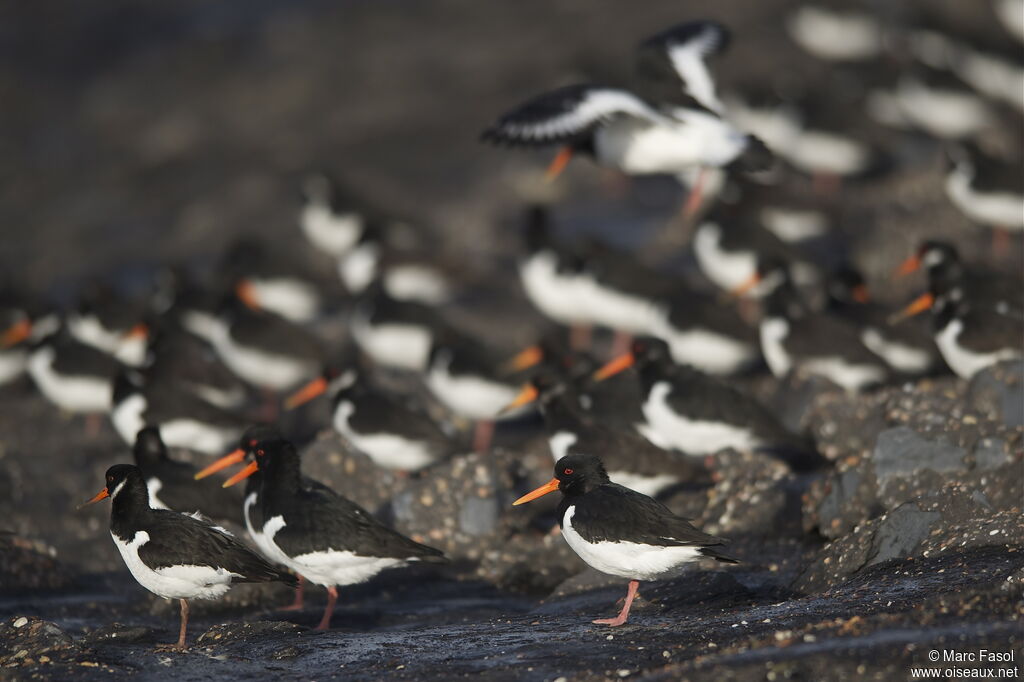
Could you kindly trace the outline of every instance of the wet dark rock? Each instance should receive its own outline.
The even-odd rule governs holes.
[[[229,644],[264,641],[272,637],[300,632],[303,628],[293,623],[277,621],[254,621],[242,623],[225,623],[217,625],[209,629],[198,637],[195,642],[195,646],[221,646]]]
[[[88,632],[80,641],[87,646],[97,646],[105,644],[133,644],[143,642],[151,642],[155,640],[154,630],[150,627],[126,625],[119,623],[113,623]]]
[[[13,616],[5,619],[0,625],[0,668],[31,666],[45,661],[41,659],[64,659],[78,655],[80,648],[66,632],[54,623],[31,616]]]
[[[761,454],[746,452],[742,453],[730,450],[715,454],[713,476],[717,483],[706,491],[707,503],[699,517],[697,525],[707,532],[727,536],[743,533],[770,533],[777,536],[800,532],[799,489],[787,465],[776,459]]]
[[[806,427],[808,414],[815,405],[832,397],[844,393],[843,389],[824,378],[816,375],[807,375],[797,372],[792,372],[779,381],[774,393],[766,403],[774,412],[788,429],[797,433],[803,432]]]
[[[980,371],[970,380],[967,390],[967,400],[969,405],[990,418],[1003,421],[1009,427],[1024,427],[1024,361],[1005,361]]]
[[[57,551],[41,542],[35,541],[9,533],[0,533],[0,594],[11,593],[21,593],[34,590],[57,590],[67,588],[73,585],[75,580],[73,573],[54,557]]]

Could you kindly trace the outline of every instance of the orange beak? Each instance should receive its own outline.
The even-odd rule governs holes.
[[[918,297],[902,310],[890,317],[889,322],[891,324],[895,323],[907,318],[914,316],[931,308],[934,303],[934,296],[929,292]]]
[[[566,146],[561,148],[547,169],[546,174],[547,181],[552,181],[560,175],[572,158],[573,152],[571,148]]]
[[[599,369],[594,373],[593,378],[598,381],[602,381],[623,371],[633,366],[635,362],[635,356],[631,353],[627,353],[612,360]]]
[[[902,277],[910,274],[918,270],[923,263],[917,253],[906,258],[897,269],[894,274],[894,277]]]
[[[285,400],[284,405],[287,410],[293,409],[317,397],[325,392],[329,386],[326,378],[320,377],[311,381],[306,385],[291,395]]]
[[[501,369],[503,373],[510,373],[524,370],[535,366],[541,362],[543,358],[543,351],[539,345],[533,345],[522,351],[506,362],[502,364]]]
[[[527,384],[521,391],[513,401],[501,409],[499,414],[503,414],[522,406],[530,403],[536,400],[538,393],[535,387],[531,384]]]
[[[225,488],[232,486],[240,481],[249,477],[259,469],[257,461],[253,461],[223,483],[222,487]]]
[[[125,333],[123,338],[127,340],[128,339],[146,338],[148,335],[148,327],[145,323],[140,323],[135,325]]]
[[[240,462],[244,460],[246,452],[240,448],[222,457],[207,467],[195,474],[194,479],[199,480],[228,467]]]
[[[864,304],[868,303],[870,299],[869,293],[865,284],[861,284],[854,287],[851,292],[853,298],[856,302]]]
[[[236,296],[248,307],[253,310],[261,310],[255,287],[250,281],[243,279],[236,284],[235,289]]]
[[[552,480],[529,493],[516,500],[512,505],[515,506],[526,503],[552,492],[557,491],[560,483],[557,478],[553,478]]]
[[[23,319],[10,327],[0,335],[0,348],[8,348],[28,338],[31,333],[32,327],[31,322],[27,319]]]
[[[78,509],[82,509],[86,506],[93,504],[105,498],[109,497],[109,493],[106,487],[105,487],[100,491],[92,498],[83,504],[79,505]]]
[[[730,294],[735,297],[739,297],[744,295],[757,286],[761,282],[761,278],[760,274],[756,273],[747,280],[730,291]]]

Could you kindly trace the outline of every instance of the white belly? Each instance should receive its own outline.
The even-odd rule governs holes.
[[[361,319],[353,319],[352,333],[360,348],[376,362],[391,367],[420,371],[426,367],[432,342],[432,335],[426,328],[407,324],[392,324],[370,325]]]
[[[124,542],[112,533],[113,540],[133,577],[145,588],[161,597],[172,599],[213,599],[221,596],[229,590],[233,577],[243,577],[225,569],[196,565],[173,566],[151,569],[142,562],[138,555],[138,549],[151,539],[146,531],[138,531],[130,542]]]
[[[879,53],[883,46],[881,28],[875,20],[866,15],[854,15],[843,13],[835,13],[828,10],[805,4],[787,20],[787,27],[791,36],[802,48],[819,59],[839,61],[853,61],[867,59]]]
[[[850,392],[858,392],[872,385],[883,382],[886,377],[886,369],[878,365],[868,364],[853,364],[838,356],[812,358],[802,362],[801,367],[811,374],[822,376]]]
[[[222,362],[237,375],[251,384],[279,391],[291,388],[317,374],[320,370],[315,362],[254,349],[235,342],[230,336],[227,327],[223,326],[214,337],[213,344]]]
[[[758,357],[758,350],[753,345],[739,341],[733,338],[702,329],[676,331],[663,316],[661,326],[653,329],[651,333],[661,338],[668,344],[673,360],[678,364],[688,364],[710,374],[732,374],[756,362]]]
[[[31,354],[28,364],[28,370],[39,390],[52,402],[62,409],[70,412],[93,413],[105,413],[110,409],[112,396],[112,384],[111,379],[81,376],[63,376],[56,373],[52,366],[55,355],[53,348],[40,348]]]
[[[613,542],[605,541],[593,543],[587,542],[573,529],[572,524],[575,508],[570,506],[563,517],[562,534],[569,546],[589,565],[597,570],[607,574],[638,580],[652,580],[677,575],[685,564],[698,559],[701,555],[696,547],[667,547],[628,542]]]
[[[17,349],[13,350],[0,350],[0,386],[12,381],[22,374],[26,367],[28,356],[28,352],[23,349]]]
[[[773,375],[779,378],[785,377],[792,368],[792,357],[784,348],[783,343],[789,332],[789,322],[782,318],[764,318],[760,325],[761,351]]]
[[[261,279],[249,278],[249,282],[253,288],[260,307],[277,314],[291,322],[307,322],[316,318],[319,308],[320,297],[315,287],[308,283],[289,278],[269,279]]]
[[[353,431],[349,424],[349,418],[353,409],[351,403],[341,402],[335,410],[333,424],[335,429],[353,444],[355,448],[367,455],[379,466],[386,468],[413,471],[421,469],[433,462],[435,458],[428,444],[421,441],[411,440],[395,434],[383,433],[366,434]]]
[[[902,372],[912,374],[923,373],[930,369],[934,361],[933,354],[925,349],[917,348],[887,339],[875,329],[869,328],[863,330],[860,337],[863,344],[870,350],[881,357],[892,367]]]
[[[611,329],[637,334],[652,334],[663,316],[662,311],[658,304],[637,296],[633,296],[595,282],[588,289],[586,296],[586,307],[589,312],[588,317],[595,323]]]
[[[177,419],[160,424],[162,438],[167,446],[187,448],[212,455],[219,455],[229,449],[238,439],[242,430],[232,427],[216,426],[189,419]]]
[[[435,367],[431,369],[427,376],[427,384],[433,393],[454,412],[469,419],[482,420],[494,419],[502,409],[515,399],[518,391],[511,386],[474,377],[454,377],[444,368]]]
[[[526,294],[532,304],[548,317],[563,324],[571,326],[590,322],[584,300],[583,284],[580,276],[557,272],[556,258],[552,253],[542,251],[529,257],[520,265],[520,278]]]
[[[703,223],[696,232],[693,243],[694,253],[701,271],[718,287],[727,291],[735,289],[750,280],[756,272],[756,258],[752,252],[731,253],[721,248],[722,228],[716,223]]]
[[[140,394],[134,394],[123,400],[112,408],[110,417],[115,429],[125,442],[130,445],[135,443],[138,432],[146,426],[143,415],[146,408],[145,398]]]
[[[991,353],[974,353],[958,344],[957,340],[963,328],[962,321],[954,319],[941,330],[935,337],[936,344],[950,368],[961,378],[970,379],[979,371],[998,362],[1005,360],[1021,358],[1024,354],[1020,348],[1007,348]]]
[[[429,304],[441,304],[450,298],[452,294],[450,284],[446,277],[438,270],[425,265],[417,264],[405,264],[392,267],[386,269],[384,275],[384,285],[386,293],[391,297],[397,300],[417,301]]]
[[[340,257],[347,253],[355,244],[361,235],[363,230],[362,220],[355,214],[334,215],[325,205],[311,204],[302,209],[301,224],[304,233],[309,241],[319,250],[335,257]]]
[[[974,134],[990,124],[993,117],[991,111],[977,95],[965,92],[931,89],[917,82],[904,82],[897,89],[897,98],[903,115],[919,127],[931,134],[944,139],[960,139]]]
[[[823,172],[841,175],[851,175],[862,171],[867,167],[869,159],[869,151],[866,146],[854,140],[824,131],[808,130],[801,133],[793,146],[781,152],[796,168],[806,172]]]
[[[959,210],[972,220],[993,227],[1020,230],[1024,229],[1024,194],[1019,193],[979,194],[970,188],[968,176],[961,172],[956,172],[947,177],[946,190],[950,199]]]
[[[666,399],[672,387],[667,382],[659,382],[653,387],[647,400],[642,407],[647,423],[645,430],[652,432],[652,441],[662,447],[678,449],[693,455],[702,455],[711,454],[729,448],[740,450],[749,450],[760,444],[748,429],[719,422],[691,420],[677,414],[669,406]]]
[[[701,165],[721,166],[731,161],[742,152],[746,138],[729,124],[718,117],[700,112],[679,110],[680,123],[665,125],[632,125],[627,123],[600,127],[595,136],[596,156],[602,163],[616,167],[628,174],[645,174],[660,173],[679,174],[694,166]]]

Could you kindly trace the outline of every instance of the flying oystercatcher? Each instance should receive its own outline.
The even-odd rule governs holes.
[[[725,49],[730,39],[726,28],[712,21],[697,21],[676,26],[643,42],[637,54],[637,80],[634,90],[590,84],[571,85],[539,95],[503,116],[482,134],[483,139],[499,144],[536,146],[563,145],[548,171],[549,178],[557,175],[577,151],[591,156],[601,165],[609,166],[631,175],[658,173],[674,174],[689,185],[691,170],[736,165],[749,170],[762,170],[770,164],[770,154],[760,141],[741,131],[720,115],[722,109],[704,59]],[[700,209],[703,180],[703,173],[696,178],[685,210],[689,215]]]
[[[365,369],[357,363],[343,370],[328,366],[321,377],[314,380],[288,398],[285,404],[287,409],[292,409],[326,392],[330,393],[333,406],[332,424],[334,429],[380,466],[403,471],[417,471],[455,452],[456,445],[444,430],[425,411],[415,409],[405,401],[373,384]]]
[[[727,541],[700,531],[656,500],[628,488],[611,482],[600,459],[594,455],[574,454],[561,458],[555,465],[555,478],[515,501],[517,506],[558,490],[563,496],[558,508],[559,523],[566,542],[587,564],[604,573],[630,579],[624,607],[615,618],[593,620],[595,624],[622,626],[626,621],[640,581],[673,577],[681,573],[685,565],[701,558],[708,558],[727,563],[740,563],[720,549]]]
[[[727,448],[763,452],[787,462],[795,469],[808,469],[820,466],[823,461],[807,438],[791,433],[761,404],[717,379],[686,366],[674,365],[666,343],[653,337],[641,337],[634,340],[630,352],[612,360],[594,374],[599,381],[635,366],[638,371],[644,422],[637,427],[648,440],[664,448],[672,448],[694,455],[712,455]]]
[[[259,494],[252,511],[254,526],[261,531],[265,542],[275,551],[284,564],[309,581],[326,587],[329,595],[325,611],[317,629],[328,629],[336,600],[338,587],[365,582],[385,569],[403,566],[411,562],[441,562],[446,560],[440,551],[415,542],[382,524],[358,505],[324,487],[304,484],[300,471],[299,455],[291,443],[284,440],[261,441],[249,448],[250,464],[224,484],[231,485],[258,471],[262,472]]]
[[[197,484],[195,477],[198,470],[192,465],[171,459],[157,427],[149,426],[139,431],[133,449],[134,460],[145,480],[151,507],[161,509],[168,509],[181,512],[199,512],[214,519],[242,523],[241,500],[212,479]]]
[[[115,465],[106,470],[105,487],[85,504],[92,504],[110,496],[112,503],[110,530],[112,538],[133,577],[146,589],[163,598],[179,600],[181,617],[179,637],[176,643],[163,648],[184,650],[189,612],[188,599],[213,599],[222,596],[235,582],[263,582],[280,581],[293,586],[296,578],[276,569],[226,531],[199,516],[152,508],[143,474],[137,467],[130,465]]]

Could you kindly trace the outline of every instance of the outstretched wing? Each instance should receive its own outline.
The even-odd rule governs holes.
[[[577,84],[564,87],[539,95],[504,115],[493,125],[483,132],[482,139],[499,144],[520,145],[543,145],[562,142],[583,136],[595,128],[617,117],[626,116],[650,122],[659,122],[663,117],[637,96],[623,89],[583,84]]]
[[[699,21],[680,24],[647,39],[639,46],[637,56],[637,71],[641,79],[656,87],[668,98],[668,102],[686,105],[696,103],[701,107],[716,112],[721,112],[723,107],[717,96],[714,82],[707,68],[705,58],[724,51],[729,44],[730,34],[723,25],[711,21]],[[663,88],[667,85],[673,86],[682,97],[673,97]]]

